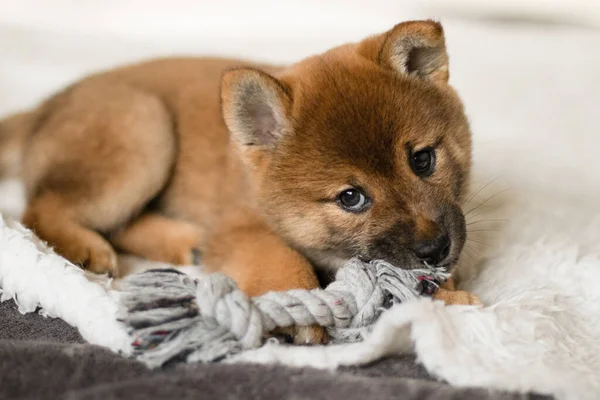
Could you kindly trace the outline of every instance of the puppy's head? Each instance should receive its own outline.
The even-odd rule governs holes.
[[[433,21],[414,21],[400,24],[384,34],[371,37],[359,43],[339,47],[295,65],[275,77],[254,69],[237,69],[224,74],[222,85],[222,100],[224,117],[244,164],[255,193],[251,195],[274,230],[319,266],[337,268],[350,258],[357,256],[365,260],[384,259],[401,268],[420,268],[424,263],[452,268],[465,242],[465,221],[460,207],[469,179],[471,151],[470,132],[461,101],[448,83],[448,63],[442,27]]]

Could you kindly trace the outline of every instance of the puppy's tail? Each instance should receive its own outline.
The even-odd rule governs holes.
[[[26,139],[29,133],[34,120],[33,112],[23,112],[8,116],[6,119],[0,120],[0,179],[18,176],[20,173],[24,148]]]

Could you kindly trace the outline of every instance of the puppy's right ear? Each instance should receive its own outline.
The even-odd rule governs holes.
[[[240,144],[244,146],[260,146],[266,149],[275,147],[280,139],[291,132],[289,118],[292,102],[290,89],[282,82],[267,73],[252,68],[241,68],[228,71],[223,75],[221,85],[221,95],[222,109],[225,122],[233,138]]]
[[[447,55],[443,29],[440,23],[430,20],[410,21],[401,23],[395,26],[388,32],[368,38],[360,43],[358,50],[360,54],[385,67],[394,70],[397,74],[413,76],[437,84],[446,84],[449,78],[448,65],[448,55]]]

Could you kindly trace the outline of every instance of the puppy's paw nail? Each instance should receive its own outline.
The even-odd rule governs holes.
[[[82,254],[87,254],[84,256],[78,256],[72,257],[85,269],[98,274],[107,274],[111,277],[118,277],[119,275],[118,265],[116,253],[114,251],[109,245],[99,242],[94,247],[82,248],[78,251]]]

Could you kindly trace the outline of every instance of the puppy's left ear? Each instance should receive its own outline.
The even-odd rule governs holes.
[[[262,149],[269,149],[275,147],[284,136],[290,133],[289,115],[292,103],[290,90],[285,84],[274,77],[262,71],[250,68],[241,68],[228,71],[223,75],[221,83],[221,100],[224,119],[233,139],[242,146],[258,146]]]
[[[402,22],[386,33],[366,39],[359,45],[358,52],[385,67],[393,69],[400,74],[419,77],[437,84],[446,84],[449,78],[448,65],[448,56],[446,50],[443,28],[439,22],[429,20]]]

